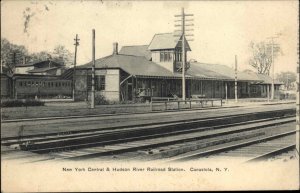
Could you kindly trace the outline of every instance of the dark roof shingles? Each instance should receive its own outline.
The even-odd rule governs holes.
[[[119,68],[132,75],[141,76],[147,76],[158,77],[156,76],[164,77],[168,77],[181,78],[181,72],[174,72],[174,73],[155,63],[146,59],[145,57],[128,55],[116,54],[117,55],[112,55],[102,58],[95,60],[95,68]],[[186,78],[210,79],[225,80],[234,81],[235,75],[235,70],[225,65],[213,64],[208,64],[204,63],[192,62],[190,65],[190,69],[187,70],[186,74]],[[262,75],[251,74],[244,72],[238,72],[238,81],[250,81],[263,83],[268,78],[263,79]],[[91,68],[92,63],[91,62],[84,65],[78,66],[78,68]]]
[[[118,55],[112,55],[99,59],[98,58],[95,62],[95,67],[98,68],[119,68],[130,74],[134,75],[145,76],[178,76],[177,73],[175,74],[155,63],[147,60],[145,57],[134,56],[128,55],[116,54]],[[91,62],[84,65],[78,66],[78,68],[91,68],[92,63]]]

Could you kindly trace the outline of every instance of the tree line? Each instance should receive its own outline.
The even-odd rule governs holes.
[[[52,60],[62,64],[63,66],[68,67],[73,66],[73,61],[74,55],[62,45],[58,45],[54,47],[53,51],[43,51],[36,53],[29,53],[25,46],[21,45],[17,45],[13,44],[6,39],[1,37],[1,65],[7,69],[7,71],[13,73],[16,64],[34,62],[48,60]],[[255,69],[257,73],[270,75],[270,70],[272,63],[272,59],[276,59],[282,51],[279,45],[272,48],[272,45],[265,42],[251,42],[249,45],[251,56],[249,60],[249,65]],[[276,75],[277,79],[285,84],[287,88],[291,86],[291,83],[296,80],[296,74],[293,72],[282,72]],[[273,48],[273,53],[271,52]]]
[[[1,63],[2,67],[6,68],[8,72],[13,73],[14,69],[17,64],[35,62],[47,60],[51,60],[57,62],[61,64],[65,67],[70,67],[73,63],[73,58],[74,58],[73,54],[62,45],[59,45],[55,46],[53,50],[49,52],[50,51],[43,51],[35,53],[29,53],[29,52],[25,46],[13,44],[10,42],[5,38],[1,38]]]

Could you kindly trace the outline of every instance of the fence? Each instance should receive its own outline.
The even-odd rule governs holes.
[[[153,104],[164,104],[166,111],[168,108],[168,104],[175,103],[177,103],[177,108],[179,111],[180,107],[180,103],[187,103],[189,104],[189,108],[192,109],[192,102],[197,103],[195,104],[199,103],[203,109],[203,105],[204,103],[207,104],[207,102],[211,102],[211,106],[213,107],[214,105],[214,101],[220,101],[220,106],[224,105],[223,104],[223,99],[221,98],[207,98],[195,99],[181,100],[176,98],[158,97],[153,97],[151,98],[150,107],[151,111],[153,111]]]

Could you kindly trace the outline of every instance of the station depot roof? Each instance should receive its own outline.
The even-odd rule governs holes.
[[[155,34],[148,48],[148,50],[162,50],[171,49],[175,49],[176,47],[181,45],[181,37],[173,33],[162,33],[160,34]],[[188,42],[185,40],[186,51],[191,51],[191,49]]]
[[[216,74],[216,78],[218,79],[221,78],[230,80],[234,80],[235,78],[235,70],[225,65],[215,64],[210,64],[204,63],[194,62],[192,63],[191,64],[191,73],[194,73],[195,69],[199,68],[201,71],[205,70],[214,72]],[[263,82],[265,80],[263,79],[255,73],[250,73],[237,71],[237,79],[240,81],[249,81],[255,83]]]
[[[137,46],[122,46],[122,47],[119,52],[120,54],[125,55],[142,56],[143,56],[148,60],[152,59],[151,58],[151,53],[148,49],[148,45],[141,45]]]
[[[134,76],[138,76],[158,78],[181,78],[182,76],[181,72],[172,72],[165,68],[153,62],[148,60],[143,56],[138,56],[119,54],[115,54],[95,60],[95,69],[121,69],[129,74]],[[235,77],[235,71],[231,68],[224,65],[216,64],[210,64],[195,62],[191,62],[190,67],[186,72],[186,79],[199,79],[234,81]],[[259,75],[255,73],[237,72],[238,81],[247,81],[253,83],[261,83],[270,84],[269,77],[263,75]],[[92,66],[92,61],[86,64],[76,67],[79,69],[90,69]]]
[[[117,68],[121,69],[129,74],[137,76],[143,76],[164,77],[178,77],[178,78],[182,75],[179,73],[173,73],[157,64],[146,59],[145,57],[141,56],[137,56],[118,54],[114,54],[112,55],[98,59],[95,62],[95,68],[105,69],[110,68]],[[78,68],[91,68],[92,66],[92,62],[90,62],[84,65],[78,66]]]
[[[259,74],[252,72],[248,72],[248,74],[252,75],[250,76],[254,76],[256,77],[260,80],[263,82],[257,83],[258,84],[272,84],[272,77],[269,76],[265,74]],[[274,82],[274,84],[279,84],[277,85],[284,84],[278,80],[275,79]]]

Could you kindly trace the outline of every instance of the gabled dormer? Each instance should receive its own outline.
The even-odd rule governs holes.
[[[153,38],[148,48],[151,52],[152,57],[152,61],[158,64],[172,72],[177,72],[181,71],[182,67],[182,40],[181,42],[182,37],[174,36],[174,34],[172,33],[165,33],[161,34],[156,34]],[[187,41],[185,39],[186,52],[191,50],[189,45]]]

